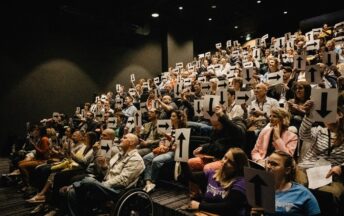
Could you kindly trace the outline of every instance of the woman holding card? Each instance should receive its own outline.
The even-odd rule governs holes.
[[[315,167],[318,163],[320,159],[328,164],[331,164],[331,169],[327,172],[326,178],[332,176],[333,180],[331,184],[321,187],[317,190],[321,191],[331,193],[333,197],[333,201],[339,208],[341,199],[344,194],[343,176],[344,154],[344,110],[340,107],[337,108],[337,117],[335,122],[329,123],[325,123],[325,127],[317,126],[319,127],[311,127],[314,122],[313,117],[310,111],[314,106],[314,102],[309,100],[304,104],[306,115],[303,119],[300,129],[300,140],[307,141],[313,143],[310,148],[302,159],[299,164],[300,167],[305,168]],[[304,184],[308,184],[308,179],[305,173],[299,181]]]
[[[263,214],[266,215],[307,215],[309,216],[320,215],[320,211],[319,206],[317,201],[313,195],[308,189],[294,181],[296,174],[296,165],[295,161],[293,157],[283,151],[276,150],[268,158],[266,164],[266,171],[272,174],[274,178],[275,188],[275,206],[276,206],[274,214]],[[251,212],[253,216],[254,215],[260,215],[264,210],[253,208]]]
[[[155,181],[157,180],[160,168],[167,162],[174,160],[174,153],[175,149],[174,140],[175,140],[174,135],[165,134],[165,139],[162,139],[157,148],[153,149],[153,151],[143,157],[145,165],[144,176],[144,180],[146,181],[146,185],[144,188],[145,191],[148,192],[152,191],[155,187]],[[186,117],[183,111],[175,110],[171,112],[171,117],[170,117],[173,130],[186,127]]]

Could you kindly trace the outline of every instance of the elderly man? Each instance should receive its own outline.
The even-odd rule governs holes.
[[[98,162],[103,170],[106,172],[105,176],[102,182],[90,177],[87,177],[80,181],[75,183],[68,189],[67,194],[68,207],[69,215],[90,215],[91,208],[96,204],[102,203],[107,200],[114,200],[122,190],[133,185],[145,168],[142,157],[138,153],[136,147],[140,141],[136,135],[130,133],[123,136],[121,140],[120,146],[122,150],[120,153],[114,155],[109,162],[103,157],[97,158]]]

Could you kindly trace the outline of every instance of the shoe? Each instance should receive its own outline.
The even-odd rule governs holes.
[[[40,195],[36,194],[35,196],[31,198],[26,200],[28,203],[44,203],[45,201],[45,197],[44,195]]]
[[[43,216],[54,216],[58,213],[57,212],[56,210],[52,210],[50,211],[46,214]]]
[[[144,188],[143,190],[148,193],[152,191],[156,186],[154,183],[150,183],[152,184],[147,184]]]
[[[20,171],[21,170],[17,169],[12,172],[6,175],[11,176],[16,176],[20,175]]]
[[[31,214],[36,214],[43,211],[44,209],[44,204],[40,204],[34,208],[30,213]]]

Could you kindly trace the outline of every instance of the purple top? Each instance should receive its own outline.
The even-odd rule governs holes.
[[[228,195],[231,190],[236,190],[244,194],[245,195],[246,188],[245,187],[245,181],[244,177],[237,177],[232,184],[229,189],[223,189],[220,184],[220,183],[216,181],[213,177],[215,173],[215,170],[209,170],[209,171],[205,173],[208,183],[206,192],[204,195],[204,200],[207,202],[212,202],[210,203],[218,202],[222,202]]]

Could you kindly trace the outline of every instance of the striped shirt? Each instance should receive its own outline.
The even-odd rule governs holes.
[[[319,159],[322,158],[330,162],[332,166],[337,166],[344,165],[344,145],[340,145],[334,148],[331,141],[329,145],[329,138],[334,135],[329,136],[329,130],[320,126],[316,127],[312,127],[313,122],[309,117],[304,117],[301,126],[299,135],[301,140],[307,141],[313,143],[301,162],[310,164],[315,162]]]

